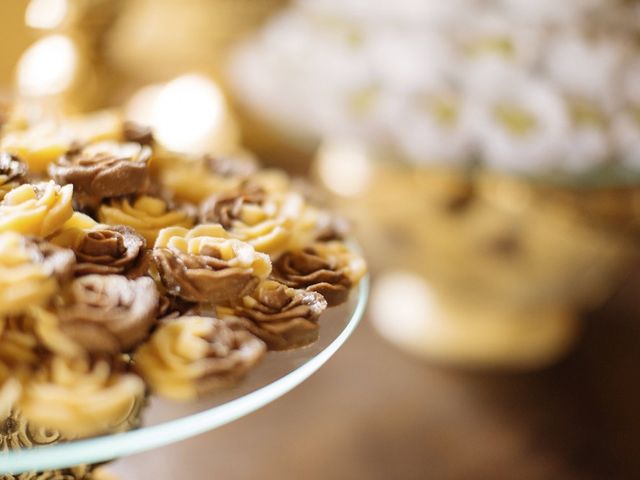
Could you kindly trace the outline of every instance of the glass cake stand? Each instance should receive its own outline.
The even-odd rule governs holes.
[[[180,403],[152,397],[148,406],[143,413],[143,424],[140,428],[127,432],[33,448],[0,452],[0,474],[17,474],[36,471],[41,472],[84,464],[96,464],[177,442],[221,426],[259,409],[283,395],[301,383],[321,367],[344,343],[360,321],[366,306],[370,280],[365,276],[345,304],[327,310],[320,319],[320,335],[318,341],[312,345],[301,349],[282,352],[269,352],[263,361],[242,381],[234,387],[193,402]]]

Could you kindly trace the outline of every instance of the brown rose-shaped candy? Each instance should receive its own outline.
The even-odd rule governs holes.
[[[159,299],[156,285],[150,277],[142,277],[132,281],[121,275],[98,275],[94,274],[77,278],[70,285],[66,304],[59,306],[57,311],[62,331],[69,337],[85,348],[89,353],[104,354],[114,354],[127,351],[146,338],[155,322]]]
[[[186,400],[195,398],[205,393],[229,386],[245,375],[263,356],[266,350],[264,343],[247,331],[228,324],[219,319],[200,316],[183,316],[165,321],[152,335],[149,341],[140,346],[134,356],[135,368],[155,392],[165,397],[177,400]]]
[[[126,142],[132,142],[147,146],[152,146],[154,142],[154,138],[152,130],[150,127],[130,121],[125,121],[123,124],[123,137]]]
[[[50,165],[49,174],[59,184],[74,184],[74,198],[82,205],[96,206],[100,199],[120,196],[140,192],[146,188],[149,176],[149,164],[151,157],[151,148],[133,142],[121,143],[111,141],[104,141],[88,145],[83,148],[72,150],[59,158],[57,162]]]
[[[363,259],[351,251],[344,243],[336,241],[317,243],[310,247],[300,250],[284,252],[274,263],[272,277],[278,281],[294,288],[303,288],[309,291],[316,291],[324,296],[329,306],[335,306],[347,301],[350,290],[362,277],[366,271],[366,266]]]
[[[350,224],[346,219],[327,214],[325,220],[319,222],[317,235],[315,240],[319,242],[340,241],[344,241],[346,238],[350,229]]]
[[[265,192],[261,187],[248,185],[244,185],[243,187],[236,191],[216,193],[203,202],[200,208],[200,221],[203,223],[219,223],[226,229],[232,228],[232,221],[241,219],[243,212],[243,207],[251,205],[261,205],[265,197]]]
[[[0,200],[3,198],[5,194],[24,180],[27,172],[27,167],[18,157],[5,152],[0,152]]]
[[[317,340],[319,328],[317,322],[319,317],[327,307],[327,303],[323,296],[316,292],[290,288],[278,282],[268,280],[261,283],[251,296],[245,296],[239,304],[230,308],[218,307],[218,313],[222,316],[228,316],[227,321],[235,325],[241,325],[266,343],[271,350],[283,350],[301,347],[312,343]]]
[[[287,252],[280,256],[274,264],[272,277],[290,287],[301,288],[320,293],[326,299],[329,306],[339,305],[347,300],[352,284],[350,280],[342,269],[335,265],[331,265],[327,260],[319,256],[311,247],[301,251]]]
[[[131,278],[136,278],[146,273],[148,265],[148,257],[145,251],[146,243],[145,239],[131,228],[126,226],[108,226],[100,225],[90,230],[83,232],[74,248],[77,260],[74,270],[76,275],[99,274],[121,274]]]
[[[268,276],[271,270],[271,263],[268,256],[255,251],[251,245],[235,239],[225,238],[226,233],[220,225],[202,225],[190,230],[179,227],[163,229],[159,235],[152,253],[156,265],[163,285],[171,295],[177,296],[187,301],[217,304],[228,304],[252,292],[260,281]]]
[[[211,255],[194,255],[186,254],[169,249],[162,248],[153,250],[153,257],[164,285],[170,293],[185,300],[195,302],[204,302],[216,304],[226,304],[251,292],[259,284],[259,279],[251,271],[230,267],[229,263],[217,257],[213,251]]]

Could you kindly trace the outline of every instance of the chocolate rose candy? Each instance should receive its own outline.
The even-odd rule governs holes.
[[[151,147],[154,143],[154,138],[152,129],[150,127],[130,121],[124,121],[122,129],[122,133],[123,137],[126,142],[132,142]]]
[[[75,275],[100,274],[121,274],[131,278],[136,278],[147,272],[148,258],[145,251],[146,243],[145,239],[128,226],[105,226],[101,225],[83,233],[74,249],[76,254],[77,262],[74,269]]]
[[[269,280],[261,283],[251,296],[245,296],[239,304],[228,309],[223,307],[218,308],[219,314],[231,317],[226,320],[235,325],[240,325],[264,341],[271,350],[282,350],[301,347],[312,343],[317,340],[319,328],[317,322],[319,317],[327,307],[327,302],[319,293],[311,291],[293,289],[274,281]]]
[[[97,275],[93,274],[77,278],[70,285],[68,299],[65,305],[59,306],[57,313],[59,317],[61,330],[69,337],[81,345],[90,353],[105,354],[114,354],[127,351],[146,338],[156,319],[159,298],[155,283],[150,277],[142,277],[134,280],[118,275]]]
[[[264,343],[244,329],[235,327],[215,318],[199,316],[183,316],[163,322],[152,335],[149,341],[140,346],[134,356],[135,368],[155,392],[171,399],[186,400],[195,398],[202,394],[231,385],[245,375],[247,371],[260,361],[266,350]]]
[[[325,259],[318,255],[311,247],[301,251],[287,252],[280,256],[274,264],[273,278],[286,285],[295,288],[302,288],[322,294],[329,306],[339,305],[347,300],[352,284],[342,268],[336,265],[332,265]]]
[[[251,292],[259,282],[259,278],[250,270],[231,267],[228,262],[217,257],[213,251],[211,255],[192,255],[165,248],[155,248],[152,254],[164,286],[172,294],[188,301],[218,304],[226,304]]]
[[[366,266],[362,258],[351,251],[344,243],[336,241],[315,244],[302,250],[289,251],[280,256],[274,263],[272,274],[273,278],[293,288],[303,288],[309,291],[316,291],[324,296],[329,306],[336,306],[346,301],[353,285],[357,284],[366,271]]]
[[[89,145],[83,148],[71,151],[59,158],[57,162],[50,165],[49,174],[58,184],[73,184],[76,200],[83,205],[95,206],[100,199],[121,196],[138,192],[146,188],[149,174],[148,169],[151,156],[151,149],[134,142],[120,143],[112,141],[105,141]]]
[[[200,208],[200,221],[203,223],[219,223],[226,229],[231,228],[233,221],[242,219],[244,207],[261,206],[265,198],[265,192],[261,187],[246,185],[236,191],[216,193],[203,202]]]
[[[190,230],[179,227],[164,228],[158,236],[152,254],[162,282],[169,293],[188,301],[226,305],[252,292],[260,281],[268,276],[271,271],[271,263],[268,256],[258,252],[250,245],[236,239],[224,238],[227,234],[220,225],[200,225]]]

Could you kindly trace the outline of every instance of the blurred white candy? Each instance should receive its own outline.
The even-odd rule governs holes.
[[[496,169],[526,173],[561,171],[580,173],[617,161],[615,152],[624,151],[626,159],[633,158],[635,127],[625,118],[612,119],[621,108],[640,105],[640,53],[632,29],[610,28],[609,21],[626,17],[626,26],[634,18],[631,4],[612,6],[605,0],[365,0],[299,0],[270,23],[235,55],[230,69],[233,86],[243,102],[261,116],[295,134],[322,138],[349,137],[374,148],[384,146],[417,164],[441,163],[459,165],[477,161]],[[575,118],[574,105],[588,105],[587,120]]]
[[[487,84],[482,82],[482,95],[470,106],[468,120],[471,126],[473,138],[486,165],[494,169],[516,172],[532,172],[548,170],[562,161],[565,142],[570,126],[566,108],[560,96],[547,84],[521,75],[506,75],[494,77],[493,89],[489,89]]]
[[[589,39],[579,33],[568,33],[557,37],[549,46],[546,59],[546,65],[550,80],[568,96],[582,98],[600,105],[600,107],[608,111],[616,107],[620,102],[620,83],[622,70],[627,54],[625,47],[614,38]]]

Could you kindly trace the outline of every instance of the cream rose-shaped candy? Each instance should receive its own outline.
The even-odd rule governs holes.
[[[319,329],[317,320],[327,307],[327,302],[318,292],[294,289],[275,281],[268,280],[261,283],[252,295],[244,297],[241,302],[231,307],[218,307],[217,312],[222,317],[230,317],[229,322],[242,326],[260,338],[273,350],[282,350],[301,347],[312,343],[317,339]]]
[[[201,221],[221,223],[230,233],[234,237],[251,244],[259,251],[271,254],[276,254],[288,248],[291,242],[306,243],[313,238],[302,234],[307,231],[311,232],[315,227],[315,223],[309,215],[310,211],[301,195],[293,192],[269,194],[264,188],[256,185],[245,184],[241,189],[231,192],[224,192],[212,195],[201,205],[200,212]]]
[[[64,154],[76,144],[83,144],[103,140],[120,138],[122,130],[122,121],[119,114],[114,111],[102,111],[88,115],[68,119],[58,122],[38,123],[27,129],[10,132],[4,136],[0,142],[0,146],[5,150],[20,157],[25,159],[30,171],[37,174],[45,173],[50,163],[54,161]]]
[[[226,304],[252,292],[261,279],[267,278],[271,271],[271,261],[267,255],[256,251],[250,244],[231,238],[220,225],[200,225],[190,230],[178,227],[168,228],[161,231],[155,244],[152,254],[163,284],[170,294],[188,301],[218,304]]]
[[[273,278],[293,288],[303,288],[310,291],[315,291],[323,295],[327,301],[329,306],[334,306],[342,303],[347,300],[350,290],[362,277],[366,271],[366,266],[364,260],[350,250],[347,246],[340,242],[334,241],[323,243],[318,243],[302,250],[284,252],[274,263]]]
[[[183,316],[165,321],[154,333],[150,340],[138,348],[134,356],[135,368],[150,386],[153,391],[165,397],[178,400],[189,400],[208,392],[229,386],[245,375],[262,357],[266,350],[264,343],[245,330],[233,327],[218,319],[199,316]]]
[[[25,418],[34,425],[58,431],[67,438],[84,437],[126,430],[136,423],[140,405],[144,397],[145,387],[144,382],[137,376],[133,374],[114,372],[108,363],[101,360],[94,363],[82,358],[71,359],[60,357],[53,357],[24,382],[23,393],[18,403],[20,409]]]
[[[7,333],[22,339],[21,343],[30,351],[29,356],[34,357],[31,363],[21,361],[22,364],[33,365],[40,362],[43,356],[61,356],[70,358],[86,356],[86,349],[64,333],[60,324],[60,319],[52,308],[30,307],[24,316],[13,318],[8,327]],[[14,346],[18,344],[11,338],[10,341]],[[27,359],[27,354],[22,357]],[[23,353],[27,353],[25,348]]]
[[[31,307],[45,305],[50,302],[51,298],[59,289],[60,280],[69,277],[75,260],[73,252],[67,249],[63,249],[43,241],[27,237],[11,232],[0,233],[0,317],[22,314]]]
[[[167,157],[160,156],[154,164],[159,171],[158,175],[163,185],[170,189],[178,200],[200,203],[214,192],[232,191],[237,189],[256,168],[256,162],[251,158],[246,156],[224,157],[214,157],[206,155],[198,158],[191,158],[174,154]]]
[[[20,381],[16,377],[13,371],[15,370],[0,360],[0,420],[8,417],[15,406],[21,394],[22,388]]]
[[[73,187],[70,185],[62,187],[51,181],[37,184],[25,184],[11,190],[0,203],[0,232],[10,231],[42,237],[46,237],[61,229],[63,225],[73,215],[72,202]]]
[[[133,142],[123,143],[112,141],[104,141],[88,145],[79,149],[74,149],[61,156],[57,161],[49,166],[49,174],[59,184],[73,184],[76,200],[81,199],[83,204],[99,203],[100,199],[125,195],[140,192],[146,188],[149,180],[149,163],[151,159],[151,148]]]
[[[133,228],[144,237],[149,245],[153,245],[160,230],[167,227],[176,226],[189,227],[193,225],[193,220],[189,214],[182,210],[171,210],[163,199],[143,195],[138,197],[132,202],[128,199],[114,199],[108,204],[101,206],[98,211],[98,218],[103,223],[111,225],[125,225]]]
[[[154,281],[147,276],[131,280],[119,275],[94,275],[81,276],[74,280],[69,287],[63,304],[58,306],[56,312],[60,322],[60,328],[64,334],[91,353],[115,354],[129,350],[147,337],[155,322],[158,309],[159,295]]]
[[[24,317],[14,317],[9,319],[3,331],[0,335],[0,361],[12,369],[27,367],[27,368],[36,366],[40,362],[39,341],[37,334],[30,323],[22,318]]]

